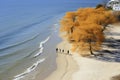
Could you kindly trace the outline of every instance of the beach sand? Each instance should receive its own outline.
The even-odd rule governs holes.
[[[74,55],[74,59],[77,63],[79,66],[79,70],[75,73],[73,75],[73,80],[111,80],[111,77],[115,76],[119,74],[120,74],[120,63],[112,62],[106,62],[92,59],[83,57],[81,57],[78,55]],[[119,78],[118,80],[120,80]]]
[[[55,71],[47,78],[44,80],[72,80],[72,76],[71,76],[77,69],[77,65],[73,59],[72,60],[72,56],[59,53],[57,59],[57,70]]]
[[[58,44],[57,48],[58,48],[58,51],[60,51],[59,49],[64,50],[64,52],[58,52],[57,55],[57,61],[56,59],[57,64],[57,68],[52,74],[48,76],[45,80],[120,80],[119,76],[120,74],[120,63],[115,62],[111,62],[99,60],[97,60],[93,58],[89,58],[83,57],[79,55],[75,52],[74,53],[70,51],[70,53],[73,55],[67,54],[67,51],[71,49],[71,44],[64,40],[64,41],[59,44]],[[111,37],[116,39],[120,39],[120,36],[118,35],[116,35],[113,33],[120,34],[120,30],[118,26],[114,25],[116,26],[113,26],[109,27],[109,31],[112,33],[106,34],[107,38],[111,38]]]
[[[72,55],[68,54],[67,53],[68,49],[69,51],[70,45],[66,42],[62,42],[56,47],[62,50],[60,51],[62,52],[58,51],[57,53],[57,57],[56,61],[57,65],[57,69],[49,76],[44,80],[72,80],[72,74],[77,71],[78,67],[75,61],[73,60]],[[64,50],[64,52],[61,51]]]

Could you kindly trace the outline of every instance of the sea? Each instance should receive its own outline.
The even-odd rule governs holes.
[[[56,62],[55,60],[57,56],[56,52],[55,54],[55,49],[56,45],[60,42],[60,40],[58,36],[59,32],[60,23],[59,23],[61,19],[65,14],[66,12],[70,11],[74,11],[78,9],[78,8],[89,7],[94,7],[99,3],[103,1],[101,0],[0,0],[0,80],[36,80],[36,76],[40,75],[39,76],[39,79],[42,80],[47,76],[49,75],[48,72],[50,69],[52,72],[52,67],[53,67],[57,66],[52,64]]]

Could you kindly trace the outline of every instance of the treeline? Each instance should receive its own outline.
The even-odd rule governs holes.
[[[90,53],[94,55],[93,51],[99,50],[101,49],[101,45],[105,38],[104,34],[103,32],[108,25],[108,24],[115,23],[117,21],[115,16],[111,13],[113,12],[107,10],[103,7],[98,7],[100,8],[81,8],[74,12],[67,12],[61,21],[61,24],[60,31],[65,33],[63,38],[67,39],[67,40],[73,44],[73,46],[72,50],[74,51],[78,51],[78,52],[82,50],[89,51],[90,51]]]

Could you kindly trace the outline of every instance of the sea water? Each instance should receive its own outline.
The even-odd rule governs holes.
[[[43,64],[47,59],[49,64],[50,57],[52,54],[48,55],[47,50],[45,54],[44,50],[45,48],[44,44],[48,44],[47,43],[56,30],[58,30],[59,24],[59,20],[60,20],[63,15],[64,17],[65,12],[70,11],[74,11],[81,7],[93,7],[101,1],[102,0],[0,0],[0,80],[20,80],[24,79],[25,76],[33,71],[40,65],[39,68],[41,68],[45,66],[47,64]],[[31,79],[26,79],[29,80],[33,80]]]

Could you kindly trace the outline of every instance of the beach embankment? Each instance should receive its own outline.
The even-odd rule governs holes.
[[[93,58],[83,57],[79,55],[79,54],[75,52],[70,52],[72,51],[68,52],[71,54],[68,54],[67,51],[71,49],[71,44],[69,43],[65,40],[63,42],[59,43],[57,47],[58,48],[57,57],[57,61],[56,59],[57,65],[57,69],[49,76],[44,80],[120,80],[119,76],[120,74],[120,63],[113,61],[115,62],[109,62],[106,60],[101,60],[97,59],[97,57],[95,58],[91,57]],[[108,28],[109,33],[105,34],[107,38],[113,38],[119,40],[120,38],[118,34],[120,34],[119,25],[113,25],[109,27]],[[103,49],[114,50],[112,49],[104,46]]]

